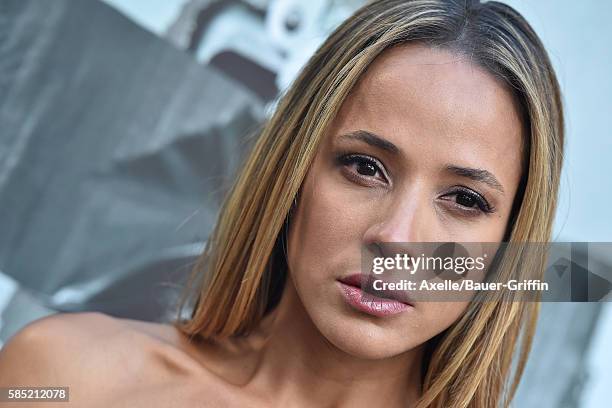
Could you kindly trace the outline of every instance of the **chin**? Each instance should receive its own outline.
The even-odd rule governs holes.
[[[383,327],[375,319],[368,316],[350,316],[334,311],[329,313],[322,313],[320,318],[311,316],[315,325],[323,337],[336,348],[356,358],[371,360],[377,360],[391,358],[406,352],[420,345],[419,339],[413,339],[403,331]]]

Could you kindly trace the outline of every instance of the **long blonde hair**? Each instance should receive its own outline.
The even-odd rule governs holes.
[[[275,305],[280,296],[287,271],[282,245],[292,206],[320,143],[343,102],[359,78],[378,55],[392,46],[413,41],[448,49],[465,55],[507,84],[522,111],[525,130],[523,175],[505,240],[512,242],[549,242],[555,212],[563,152],[564,130],[562,106],[559,86],[547,54],[538,36],[520,14],[503,3],[456,0],[381,0],[367,4],[337,28],[312,57],[280,101],[274,114],[264,126],[223,205],[216,226],[193,270],[192,278],[179,307],[179,317],[175,324],[185,335],[216,339],[249,334]],[[539,309],[539,302],[515,302],[511,298],[471,303],[464,315],[450,327],[430,341],[419,407],[486,407],[507,406],[515,392],[528,355]],[[518,269],[519,255],[510,253],[501,262],[510,271]],[[520,349],[516,367],[511,371],[513,353],[518,345]],[[535,261],[531,270],[544,271],[542,259]],[[181,319],[185,306],[189,304],[190,318]]]

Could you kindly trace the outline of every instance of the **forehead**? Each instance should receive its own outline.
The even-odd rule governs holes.
[[[373,62],[352,91],[340,110],[336,123],[343,130],[364,129],[381,135],[408,152],[417,148],[422,153],[436,153],[436,157],[449,161],[452,154],[457,161],[477,167],[497,167],[502,173],[513,169],[503,169],[499,160],[519,162],[522,143],[522,126],[520,116],[512,94],[502,81],[469,60],[469,56],[459,55],[449,50],[434,48],[417,43],[411,43],[386,50]]]

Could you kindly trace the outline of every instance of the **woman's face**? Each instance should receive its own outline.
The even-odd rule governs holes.
[[[361,253],[376,244],[392,242],[500,242],[503,238],[521,175],[522,123],[510,91],[495,77],[453,52],[412,43],[387,50],[373,63],[346,100],[321,146],[303,184],[290,228],[288,256],[290,278],[305,309],[320,332],[335,346],[351,354],[365,358],[384,358],[400,354],[422,344],[447,328],[465,311],[468,302],[417,302],[399,312],[383,316],[362,311],[349,301],[342,281],[348,276],[361,273]]]

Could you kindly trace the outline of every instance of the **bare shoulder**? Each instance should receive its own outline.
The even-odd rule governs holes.
[[[48,368],[55,363],[61,363],[65,368],[70,368],[72,362],[87,348],[95,348],[94,344],[112,338],[120,329],[110,317],[97,313],[78,313],[76,314],[57,314],[42,318],[28,324],[12,337],[5,345],[0,353],[0,380],[4,383],[10,383],[12,379],[19,380],[39,380],[39,376],[45,371],[49,371],[46,375],[50,376],[49,381],[62,374],[59,369],[53,374]]]
[[[43,318],[29,324],[8,341],[0,352],[0,386],[70,386],[70,402],[103,401],[113,394],[128,393],[138,386],[154,387],[159,384],[176,383],[197,372],[201,368],[180,349],[179,338],[172,326],[115,318],[99,312],[57,314]]]

